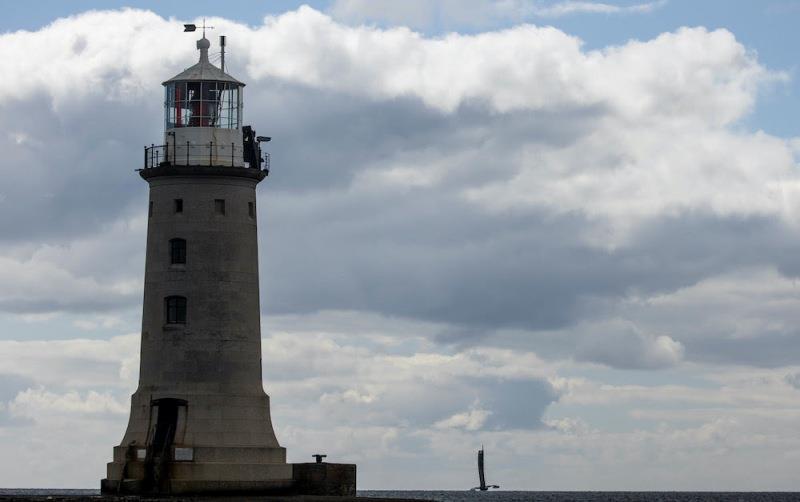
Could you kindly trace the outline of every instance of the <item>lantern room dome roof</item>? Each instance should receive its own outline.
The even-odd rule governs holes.
[[[245,84],[225,72],[219,68],[210,63],[208,57],[208,50],[210,46],[210,42],[204,37],[197,41],[197,47],[200,51],[200,57],[199,62],[173,77],[163,82],[162,85],[166,85],[173,82],[200,81],[230,82],[243,87]]]

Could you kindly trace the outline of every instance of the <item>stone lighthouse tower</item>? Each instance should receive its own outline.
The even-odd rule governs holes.
[[[293,464],[286,464],[286,452],[277,441],[270,418],[270,402],[262,387],[256,196],[256,187],[268,173],[268,163],[262,158],[259,143],[267,140],[242,123],[242,96],[244,84],[209,62],[210,42],[204,36],[197,43],[199,62],[165,82],[165,131],[162,145],[145,148],[144,167],[138,172],[149,185],[149,203],[139,385],[132,397],[129,423],[121,443],[116,448],[101,489],[107,493],[175,493],[267,491],[291,488],[294,482]]]

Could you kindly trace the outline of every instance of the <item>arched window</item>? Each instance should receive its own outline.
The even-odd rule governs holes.
[[[170,258],[171,264],[186,264],[186,242],[184,239],[176,238],[170,240]]]
[[[170,324],[186,324],[187,298],[180,296],[170,296],[165,298],[166,323]]]

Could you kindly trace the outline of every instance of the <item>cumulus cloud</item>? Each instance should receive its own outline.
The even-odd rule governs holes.
[[[387,99],[413,95],[435,109],[451,112],[471,100],[487,101],[497,113],[521,109],[542,111],[565,108],[608,107],[628,118],[672,118],[725,124],[738,118],[751,107],[757,85],[779,77],[765,70],[727,30],[683,29],[644,42],[634,41],[602,51],[582,52],[580,40],[552,27],[524,25],[500,31],[470,35],[450,34],[442,38],[426,38],[405,28],[382,29],[342,26],[323,14],[306,8],[269,20],[267,25],[249,35],[258,39],[251,47],[266,46],[271,50],[249,52],[248,71],[253,78],[279,77],[313,86]],[[313,28],[305,37],[295,34]],[[325,45],[325,53],[313,49]],[[468,52],[469,58],[458,57]]]
[[[700,409],[706,411],[706,415],[694,415],[694,420],[707,419],[711,416],[721,416],[727,410],[735,410],[737,414],[757,416],[770,413],[771,408],[784,419],[795,417],[797,413],[792,404],[796,400],[795,391],[784,382],[780,371],[755,380],[729,377],[734,371],[727,373],[704,373],[701,378],[708,386],[683,385],[670,382],[660,385],[620,384],[602,384],[583,378],[555,378],[552,383],[559,393],[561,403],[573,405],[615,405],[637,403],[644,407],[651,407],[650,413],[654,404],[665,408],[667,414],[672,413],[672,420],[679,416],[683,419]],[[649,412],[645,409],[632,412],[643,417]],[[676,405],[689,406],[694,409],[691,413]]]
[[[540,364],[536,354],[494,349],[473,349],[453,354],[443,354],[425,350],[424,337],[407,338],[405,350],[398,354],[397,349],[391,341],[372,343],[369,350],[354,343],[361,338],[330,325],[326,334],[306,333],[297,329],[265,338],[263,348],[266,387],[276,403],[301,397],[307,403],[318,402],[320,426],[332,419],[360,423],[365,426],[394,426],[404,424],[409,427],[468,427],[494,429],[532,429],[542,426],[541,418],[547,406],[559,398],[546,377],[554,370],[546,364]],[[288,410],[278,404],[278,417]],[[299,372],[296,364],[298,360],[306,361]],[[409,351],[408,344],[418,350]]]
[[[18,394],[9,404],[9,409],[12,415],[17,415],[32,418],[39,417],[43,414],[62,416],[66,413],[99,414],[106,413],[125,414],[130,411],[129,404],[117,400],[110,394],[106,393],[102,394],[91,390],[84,397],[74,391],[59,395],[40,388],[38,389],[28,389]]]
[[[253,29],[220,20],[237,41],[231,56],[232,68],[245,66],[251,79],[280,78],[299,83],[383,99],[414,95],[437,110],[452,111],[469,99],[487,100],[498,111],[608,104],[631,115],[649,115],[655,111],[722,120],[734,120],[752,104],[754,87],[771,76],[726,30],[685,29],[645,42],[634,41],[600,52],[583,53],[579,39],[553,28],[526,25],[500,31],[473,35],[450,34],[443,38],[426,38],[404,28],[384,29],[344,26],[307,6],[267,20],[263,26]],[[115,88],[136,89],[139,94],[121,96],[127,99],[157,96],[159,87],[151,85],[191,58],[191,46],[181,34],[167,28],[168,22],[148,12],[131,10],[116,12],[95,12],[59,21],[38,32],[5,33],[0,40],[1,55],[9,59],[25,47],[31,56],[10,69],[23,80],[3,83],[0,94],[6,101],[24,99],[42,92],[54,102],[99,96],[112,102],[121,98],[110,91]],[[155,63],[148,56],[154,42],[170,49]],[[77,37],[83,41],[80,52],[53,42]],[[98,81],[100,87],[82,85],[88,81]],[[121,34],[115,27],[124,23],[126,28]],[[26,71],[39,66],[45,71]],[[469,52],[470,58],[455,57]]]
[[[82,328],[90,328],[89,324],[111,326],[116,318],[107,312],[123,309],[140,300],[143,280],[131,272],[143,270],[143,249],[138,244],[144,240],[145,218],[135,217],[130,219],[126,218],[104,225],[87,235],[79,235],[68,238],[60,236],[41,241],[23,241],[13,240],[0,247],[0,311],[19,314],[44,315],[62,312],[82,313],[89,316],[100,313],[101,322],[84,320],[77,322]]]
[[[563,418],[548,419],[544,421],[547,426],[565,434],[570,434],[581,435],[589,433],[590,429],[587,423],[583,419],[579,418],[561,417]]]
[[[462,413],[458,413],[447,418],[436,422],[433,426],[441,429],[452,428],[462,428],[469,431],[474,431],[482,428],[492,412],[490,411],[473,407],[467,411]]]
[[[410,337],[403,348],[398,348],[390,336],[382,335],[369,352],[358,345],[359,338],[332,325],[329,334],[308,334],[300,331],[274,335],[264,340],[265,387],[272,399],[272,416],[280,441],[298,456],[312,444],[327,448],[343,459],[357,459],[371,450],[373,458],[426,454],[431,446],[427,431],[466,427],[476,431],[533,430],[541,427],[541,416],[557,396],[542,375],[546,369],[525,367],[537,359],[535,355],[478,349],[449,357],[425,351],[429,343],[422,337]],[[3,343],[0,350],[11,357],[0,359],[5,393],[0,395],[0,446],[8,449],[15,440],[11,428],[27,427],[26,435],[34,442],[49,436],[64,423],[73,424],[72,439],[93,434],[95,424],[102,420],[105,444],[98,444],[91,456],[99,461],[106,457],[124,429],[133,375],[128,374],[130,366],[136,359],[138,337],[133,335],[108,341],[78,340]],[[301,360],[307,361],[302,375],[281,375],[283,366],[295,365]],[[473,417],[465,422],[457,414],[466,408],[474,408]],[[366,446],[377,436],[382,446],[377,452]],[[85,482],[98,474],[87,471],[76,478]],[[325,367],[324,360],[342,364],[336,368]],[[64,478],[56,476],[53,483]]]
[[[785,376],[785,379],[786,383],[797,389],[800,389],[800,374],[796,373],[790,373]]]
[[[251,27],[220,19],[213,21],[230,35],[229,68],[248,82],[247,116],[266,117],[274,133],[275,176],[266,183],[270,203],[261,218],[265,310],[272,314],[306,314],[318,311],[362,311],[427,323],[432,338],[441,343],[470,343],[493,338],[499,328],[520,328],[527,336],[540,330],[572,330],[598,316],[631,320],[632,312],[609,312],[628,299],[669,293],[745,266],[773,266],[788,276],[795,273],[781,251],[794,245],[796,141],[742,131],[736,124],[751,111],[761,88],[785,77],[764,67],[729,31],[689,28],[596,51],[584,51],[579,39],[556,29],[528,25],[471,35],[428,37],[404,28],[350,27],[306,6]],[[20,210],[0,213],[7,289],[0,289],[3,310],[29,315],[79,311],[78,327],[100,326],[92,315],[114,316],[140,300],[145,185],[119,163],[136,167],[136,144],[158,141],[160,124],[159,82],[195,57],[190,43],[165,20],[145,10],[91,12],[58,21],[38,31],[0,35],[0,51],[20,79],[0,84],[0,104],[11,162],[2,164],[9,183],[22,188],[5,193],[1,203]],[[698,351],[670,329],[648,325],[637,339],[636,363],[598,354],[599,341],[580,342],[582,352],[616,366],[664,367]],[[60,158],[81,168],[65,178],[50,161],[53,141],[65,145]],[[758,231],[774,251],[760,252],[737,236]],[[713,247],[713,240],[735,243],[738,256]],[[149,54],[153,44],[170,48],[154,63]],[[11,165],[34,166],[23,173]],[[690,240],[675,238],[688,233],[698,236]]]
[[[594,326],[600,332],[595,332],[585,338],[577,349],[576,354],[579,359],[607,364],[614,367],[629,369],[655,369],[674,366],[683,360],[684,348],[682,344],[668,336],[664,335],[657,336],[639,331],[636,327],[625,323],[611,323],[608,327]]]
[[[759,366],[782,366],[793,364],[800,353],[800,347],[797,343],[797,314],[794,307],[798,299],[796,279],[785,276],[775,269],[758,267],[742,269],[710,278],[672,292],[630,297],[623,305],[621,311],[625,317],[635,322],[637,329],[646,331],[669,325],[671,329],[669,335],[681,345],[683,355],[697,362],[718,362],[730,361]]]
[[[477,349],[449,357],[425,351],[432,346],[424,337],[407,337],[400,345],[394,337],[371,328],[371,350],[365,353],[359,343],[362,334],[346,332],[354,316],[338,313],[327,319],[343,319],[341,326],[329,321],[326,334],[314,333],[316,327],[272,335],[264,340],[265,385],[272,398],[273,421],[280,441],[288,448],[291,461],[305,461],[311,444],[340,460],[359,462],[364,488],[393,487],[384,466],[419,477],[424,488],[458,487],[464,470],[474,470],[474,448],[485,442],[494,475],[522,489],[529,483],[515,466],[536,460],[541,463],[539,486],[553,489],[628,486],[642,488],[639,484],[619,485],[637,464],[666,488],[677,478],[658,476],[659,469],[671,464],[699,466],[712,459],[728,458],[739,469],[748,468],[753,457],[777,451],[789,454],[800,449],[798,441],[785,441],[797,431],[796,391],[784,382],[785,369],[745,372],[735,369],[706,376],[703,389],[686,385],[620,385],[560,375],[582,370],[573,366],[525,368],[539,359],[534,353]],[[136,353],[133,335],[134,346],[127,349],[79,340],[64,341],[49,354],[33,344],[25,351],[10,346],[19,366],[1,369],[5,376],[22,374],[26,368],[68,368],[57,371],[64,376],[75,373],[73,352],[83,352],[85,370],[103,360],[116,360],[110,372],[99,371],[94,382],[55,382],[46,377],[4,377],[0,382],[16,380],[0,409],[0,445],[20,462],[3,471],[14,479],[37,479],[44,468],[62,465],[79,452],[88,464],[81,470],[70,465],[46,482],[52,486],[93,486],[125,426],[129,394],[98,387],[100,382],[113,387],[126,363],[125,353]],[[304,375],[278,379],[286,360],[308,362]],[[689,468],[678,473],[682,489],[700,489],[707,478],[696,477]],[[788,487],[794,475],[771,464],[773,484]],[[29,448],[41,441],[49,459],[41,467]],[[546,378],[553,390],[540,402],[534,393],[541,379]],[[620,412],[638,425],[629,431],[619,429]],[[609,409],[614,418],[610,422],[586,409]],[[334,371],[319,365],[324,360],[343,361],[343,366]],[[731,479],[734,487],[751,490],[755,485]],[[590,475],[601,464],[601,477]],[[428,463],[439,466],[432,477]],[[387,334],[392,332],[392,321],[386,320]],[[723,472],[710,475],[728,481]],[[18,427],[27,427],[20,440]]]
[[[31,313],[68,310],[72,309],[95,312],[106,309],[114,305],[114,301],[127,300],[125,293],[131,294],[133,288],[127,288],[124,284],[114,285],[103,284],[89,278],[76,276],[47,262],[20,262],[3,258],[0,262],[0,281],[6,285],[4,293],[0,298],[0,308],[6,312]]]
[[[108,340],[73,339],[69,340],[0,340],[0,352],[3,356],[0,360],[0,374],[10,375],[50,387],[55,386],[71,390],[103,387],[115,389],[134,390],[138,377],[139,345],[140,334],[118,336]]]

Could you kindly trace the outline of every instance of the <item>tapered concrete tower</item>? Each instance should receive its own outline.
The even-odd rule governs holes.
[[[208,61],[209,41],[204,37],[197,42],[200,62],[165,82],[165,129],[163,145],[145,148],[144,167],[138,172],[150,187],[139,385],[132,397],[130,420],[122,442],[116,447],[102,484],[103,492],[174,493],[265,491],[292,487],[294,466],[286,463],[286,452],[277,441],[270,418],[270,402],[262,387],[256,196],[256,187],[268,173],[268,159],[262,158],[259,144],[269,138],[256,137],[252,128],[242,125],[242,92],[245,85]]]

